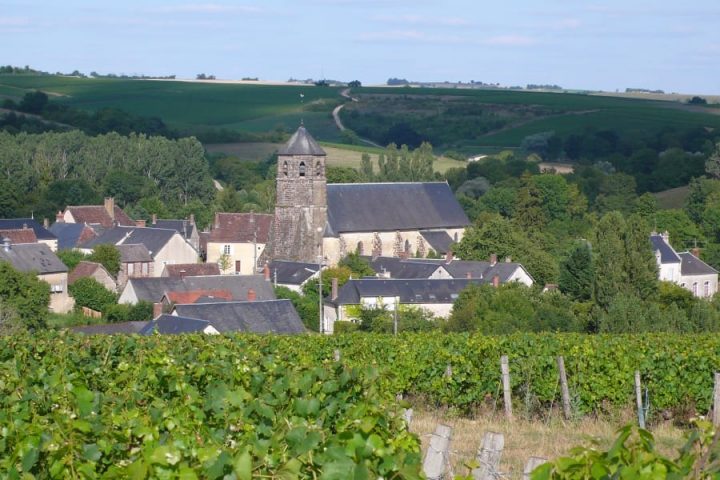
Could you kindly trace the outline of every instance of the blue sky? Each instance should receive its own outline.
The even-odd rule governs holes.
[[[29,65],[44,70],[163,75],[191,78],[201,72],[232,79],[248,76],[271,80],[305,78],[360,79],[364,84],[383,83],[390,77],[429,81],[480,81],[510,85],[553,83],[564,87],[611,90],[637,87],[689,93],[720,93],[720,2],[714,0],[676,2],[662,1],[608,0],[596,3],[564,0],[526,1],[341,0],[265,1],[188,0],[58,1],[0,1],[0,64]]]

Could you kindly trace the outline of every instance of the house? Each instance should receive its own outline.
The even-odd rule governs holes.
[[[70,250],[74,249],[96,237],[98,232],[89,225],[82,223],[65,223],[64,218],[60,215],[58,220],[48,230],[57,237],[57,246],[58,250]]]
[[[12,229],[0,230],[0,239],[7,238],[14,244],[38,243],[37,238],[33,230],[28,227],[26,227],[19,229]]]
[[[172,315],[208,321],[219,333],[238,332],[264,333],[298,334],[307,332],[298,314],[290,300],[282,300],[252,301],[211,303],[179,304],[174,307]]]
[[[106,270],[104,266],[99,263],[87,261],[81,261],[68,275],[68,285],[71,285],[81,278],[92,278],[101,284],[107,289],[112,292],[117,292],[117,285],[114,277]]]
[[[155,263],[151,254],[147,247],[143,244],[121,244],[115,246],[120,254],[120,269],[118,273],[118,289],[120,290],[126,285],[128,278],[140,278],[155,277]]]
[[[140,276],[135,272],[134,267],[132,273],[129,269],[126,277],[141,276],[159,276],[163,271],[166,264],[183,264],[196,262],[198,258],[197,252],[176,230],[133,226],[116,226],[106,230],[99,236],[81,245],[81,250],[90,253],[95,246],[103,244],[109,244],[118,246],[129,245],[141,245],[145,247],[152,260],[152,269],[146,273],[142,270]],[[137,263],[140,268],[144,268],[142,264],[147,262],[146,257],[138,256],[141,252],[136,247],[123,262],[129,264]],[[124,251],[119,247],[122,256]]]
[[[167,292],[220,291],[229,291],[234,301],[246,301],[251,290],[257,300],[274,300],[276,297],[271,283],[263,275],[242,276],[216,275],[214,276],[196,276],[179,278],[167,277],[145,278],[130,278],[120,294],[118,303],[135,304],[139,301],[147,301],[153,303],[159,303]]]
[[[47,245],[51,251],[56,252],[58,249],[58,238],[45,227],[32,218],[20,218],[16,219],[0,219],[0,230],[18,230],[31,229],[35,236],[37,242]]]
[[[50,286],[50,310],[56,313],[67,313],[72,309],[74,302],[67,292],[68,282],[68,269],[57,256],[53,253],[48,245],[43,243],[13,244],[9,238],[4,238],[0,247],[0,261],[8,261],[17,271],[28,272],[34,272],[40,280],[47,282]]]
[[[144,321],[129,321],[125,322],[76,326],[71,328],[71,331],[75,333],[80,333],[88,335],[105,334],[105,335],[122,334],[128,335],[131,334],[139,334],[146,326],[150,322]]]
[[[511,282],[518,282],[531,287],[534,283],[533,278],[520,263],[512,262],[510,258],[506,258],[503,262],[498,261],[497,255],[491,255],[488,261],[466,261],[453,259],[451,255],[447,255],[444,260],[427,259],[384,257],[364,257],[379,278],[414,279],[469,279],[488,280],[497,276],[500,280],[500,284]]]
[[[538,164],[539,171],[542,173],[549,173],[562,175],[566,175],[574,173],[574,165],[566,163],[542,162]]]
[[[470,284],[492,283],[495,287],[500,285],[499,276],[486,279],[351,279],[338,290],[334,282],[330,298],[326,299],[324,305],[324,323],[323,328],[326,333],[332,333],[334,321],[353,321],[357,320],[360,308],[374,308],[383,307],[393,311],[398,305],[400,309],[404,307],[420,308],[431,312],[434,316],[446,318],[450,315],[453,304],[463,290]]]
[[[220,333],[209,321],[166,314],[162,314],[153,320],[147,323],[139,333],[141,335],[151,335],[155,333],[162,334],[204,333],[205,334],[216,334]]]
[[[156,214],[152,214],[151,224],[146,226],[152,228],[171,229],[176,231],[198,252],[200,252],[200,233],[196,225],[194,214],[191,214],[188,219],[158,219]]]
[[[162,297],[160,302],[164,309],[176,304],[210,303],[219,302],[233,301],[233,293],[226,289],[222,290],[200,289],[201,290],[177,291],[167,291]],[[246,300],[255,300],[255,295],[254,290],[248,289]]]
[[[196,276],[219,275],[221,274],[219,267],[216,263],[192,263],[190,264],[172,264],[166,265],[161,275],[163,277],[168,277],[181,278],[187,276]]]
[[[125,226],[132,226],[136,224],[125,212],[116,205],[113,197],[105,197],[103,205],[77,206],[67,206],[64,212],[59,212],[58,217],[62,216],[63,222],[68,223],[86,224],[91,226],[98,225],[105,229],[109,229],[116,225]]]
[[[347,254],[353,252],[375,256],[426,256],[431,249],[447,250],[450,243],[461,241],[469,220],[446,182],[427,182],[336,184],[326,184],[326,153],[302,125],[278,152],[278,165],[276,185],[277,197],[269,258],[314,263],[322,256],[329,265],[334,265]]]
[[[207,238],[206,255],[206,262],[219,264],[222,273],[244,274],[245,275],[258,273],[258,261],[263,254],[268,242],[273,221],[273,216],[269,214],[241,213],[216,213],[212,228]]]
[[[676,252],[669,242],[669,235],[667,231],[663,233],[651,232],[650,241],[657,263],[659,280],[672,282],[692,292],[695,297],[710,298],[718,291],[718,271],[704,262],[699,257],[699,249],[694,249],[694,252]]]
[[[310,263],[279,260],[272,260],[266,267],[269,277],[272,281],[274,286],[280,286],[301,293],[304,285],[308,282],[317,278],[320,265],[316,263]]]

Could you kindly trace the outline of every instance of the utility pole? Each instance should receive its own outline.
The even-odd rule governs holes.
[[[321,334],[325,334],[324,327],[323,297],[322,271],[323,261],[323,244],[322,237],[320,237],[319,248],[318,264],[319,268],[318,273],[318,293],[319,301],[318,299],[319,307],[319,330]],[[316,232],[320,233],[323,231],[322,227],[318,227]]]
[[[255,221],[254,212],[251,212],[251,221],[253,225],[253,255],[254,253],[253,269],[252,274],[256,274],[258,270],[257,267],[257,227]]]

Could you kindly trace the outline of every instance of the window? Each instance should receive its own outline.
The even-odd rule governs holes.
[[[692,291],[693,295],[697,296],[698,294],[698,284],[697,282],[693,282],[692,287]]]
[[[459,294],[455,293],[451,293],[451,295],[450,296],[453,301],[458,299],[459,298]]]
[[[306,173],[306,166],[304,162],[300,162],[299,167],[299,176],[301,177],[305,177]]]
[[[283,164],[282,171],[284,175],[284,176],[288,176],[288,164],[286,160]]]
[[[134,275],[134,267],[135,267],[134,263],[128,263],[128,276],[130,276]]]
[[[142,275],[144,276],[148,276],[149,274],[149,263],[147,262],[143,262],[142,265]]]
[[[704,284],[703,296],[705,297],[709,297],[710,295],[710,283],[709,281],[705,281]]]
[[[411,249],[411,245],[409,241],[410,240],[405,240],[404,245],[404,252],[409,254]]]
[[[224,245],[223,248],[223,254],[226,255],[231,255],[231,245]]]
[[[63,292],[63,285],[61,284],[55,284],[51,286],[51,292],[54,293],[59,293]]]
[[[364,255],[364,245],[362,241],[359,241],[357,244],[356,253],[359,255]]]

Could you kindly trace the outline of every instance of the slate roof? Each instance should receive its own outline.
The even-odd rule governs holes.
[[[510,281],[511,276],[515,273],[518,268],[525,269],[522,265],[516,262],[509,262],[497,261],[493,267],[488,261],[461,261],[455,260],[442,266],[444,267],[453,278],[467,278],[468,272],[472,278],[483,280],[490,283],[495,275],[499,276],[501,284]]]
[[[114,205],[114,220],[107,211],[104,205],[93,205],[89,206],[66,206],[71,213],[75,223],[98,224],[106,228],[110,228],[115,224],[125,226],[131,226],[136,224],[119,206]]]
[[[467,279],[468,272],[472,279],[480,280],[482,283],[491,282],[494,276],[499,275],[501,284],[508,282],[517,269],[521,268],[527,272],[521,264],[516,262],[497,262],[492,267],[489,261],[471,261],[453,260],[448,263],[443,259],[423,259],[417,258],[404,259],[393,257],[373,257],[363,256],[377,274],[388,272],[393,279],[427,279],[439,268],[444,268],[453,279]]]
[[[175,305],[174,312],[180,316],[200,319],[209,321],[220,333],[231,332],[270,333],[297,334],[306,332],[305,328],[290,300],[281,300],[213,303],[205,304]]]
[[[67,267],[50,249],[46,244],[40,243],[23,244],[11,245],[7,252],[0,241],[0,261],[8,261],[17,270],[25,272],[35,272],[39,274],[61,273],[69,271]]]
[[[325,235],[336,236],[341,233],[352,232],[371,232],[405,230],[417,230],[447,228],[463,228],[471,223],[446,182],[430,182],[428,183],[389,183],[327,184],[328,224]]]
[[[71,327],[72,332],[92,335],[95,334],[137,334],[150,322],[142,321],[129,321],[127,322],[123,322],[103,324],[90,325]]]
[[[327,154],[325,152],[315,140],[307,131],[304,126],[301,125],[285,145],[278,150],[278,155],[304,155],[323,156]]]
[[[243,243],[252,243],[255,239],[255,232],[257,233],[256,242],[263,244],[268,243],[270,233],[274,219],[274,215],[270,214],[240,213],[216,213],[214,224],[207,241],[212,242]]]
[[[487,283],[478,279],[358,279],[351,279],[339,290],[337,299],[333,301],[326,299],[326,303],[334,305],[359,304],[362,297],[400,297],[400,302],[404,304],[442,304],[453,303],[462,290],[472,283],[476,284]]]
[[[689,252],[683,252],[678,254],[681,259],[681,275],[685,276],[694,275],[707,275],[718,274],[718,271],[701,260]]]
[[[178,316],[174,316],[167,314],[162,314],[152,321],[148,322],[145,326],[139,333],[141,335],[150,335],[154,333],[165,334],[201,333],[209,326],[211,326],[210,322],[203,320]]]
[[[317,273],[319,267],[318,264],[279,260],[274,260],[268,264],[270,272],[270,278],[280,284],[300,286],[315,274]]]
[[[217,300],[224,301],[233,301],[232,293],[228,290],[210,290],[204,289],[202,290],[180,291],[174,291],[166,292],[165,297],[168,301],[177,304],[187,304],[198,303],[202,299],[209,299],[213,302]]]
[[[122,245],[117,245],[116,247],[120,254],[120,259],[121,263],[151,262],[153,260],[150,252],[145,245],[139,244],[124,244]]]
[[[152,256],[163,248],[177,232],[175,230],[143,227],[138,227],[116,226],[105,231],[97,237],[83,244],[81,248],[91,249],[100,244],[127,245],[144,245]]]
[[[652,245],[653,252],[660,251],[660,260],[661,264],[680,263],[681,259],[680,258],[675,251],[664,239],[662,235],[656,234],[650,236],[650,241]]]
[[[57,236],[58,242],[58,250],[73,249],[97,236],[97,235],[93,229],[84,223],[76,223],[56,222],[49,229],[53,234]]]
[[[57,237],[34,219],[30,218],[20,218],[16,219],[0,219],[0,230],[12,230],[21,229],[26,226],[34,231],[35,235],[38,240],[57,240]]]
[[[33,230],[29,228],[23,229],[16,229],[0,230],[0,240],[8,237],[13,244],[33,243],[37,243],[37,238]]]
[[[138,300],[146,300],[154,303],[160,301],[166,292],[176,291],[174,292],[205,290],[228,290],[232,295],[233,300],[242,301],[247,299],[248,290],[252,289],[256,292],[256,300],[272,300],[276,298],[271,282],[266,281],[262,275],[218,275],[216,276],[198,276],[179,278],[162,277],[146,278],[130,278],[125,288],[133,288]]]
[[[192,264],[170,264],[166,265],[162,276],[171,277],[177,277],[209,275],[220,275],[221,273],[217,263],[196,263]]]
[[[414,261],[411,259],[405,260],[395,257],[379,257],[373,258],[365,255],[364,259],[367,260],[373,270],[378,274],[389,274],[391,278],[410,279],[427,279],[443,265],[439,262],[424,262]]]
[[[148,224],[146,228],[156,228],[176,230],[183,238],[187,239],[191,238],[193,232],[196,228],[194,224],[187,220],[179,219],[157,219],[155,223]]]
[[[81,278],[90,277],[99,269],[105,270],[105,273],[111,278],[113,277],[107,271],[104,266],[99,263],[88,261],[81,261],[68,275],[68,285],[72,284]]]
[[[442,255],[446,254],[450,250],[450,246],[454,243],[454,239],[444,230],[438,231],[421,231],[420,234],[435,252]]]

